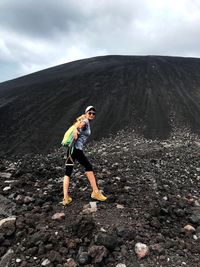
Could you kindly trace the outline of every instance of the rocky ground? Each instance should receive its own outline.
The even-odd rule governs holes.
[[[153,141],[139,138],[131,131],[121,131],[115,136],[88,145],[85,151],[94,167],[99,186],[109,198],[105,203],[95,203],[90,197],[91,191],[82,169],[78,164],[72,178],[70,190],[73,201],[70,206],[64,207],[59,203],[62,199],[62,179],[64,172],[65,152],[63,148],[45,156],[39,155],[26,155],[19,159],[15,158],[8,160],[3,158],[0,162],[0,199],[1,203],[0,212],[0,267],[10,266],[31,267],[35,266],[60,267],[91,266],[126,267],[187,266],[195,267],[199,266],[200,258],[200,160],[200,141],[198,137],[188,134],[176,134],[166,141]],[[145,248],[141,251],[137,251],[140,246]]]

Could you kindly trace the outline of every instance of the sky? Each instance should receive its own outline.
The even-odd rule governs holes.
[[[0,0],[0,82],[11,79],[61,64],[81,59],[98,56],[107,55],[161,55],[189,57],[200,57],[200,0],[194,0],[87,0]]]

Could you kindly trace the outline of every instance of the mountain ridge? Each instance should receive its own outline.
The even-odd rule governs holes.
[[[188,58],[157,56],[102,56],[71,62],[53,67],[6,82],[0,83],[0,116],[1,138],[0,148],[3,154],[21,154],[33,152],[37,153],[48,152],[53,148],[59,146],[63,135],[67,128],[77,116],[84,112],[85,107],[92,104],[97,107],[97,119],[92,123],[93,139],[98,139],[113,133],[125,127],[132,129],[147,138],[154,139],[168,139],[173,130],[174,124],[189,127],[191,131],[199,135],[200,127],[199,117],[200,113],[200,59],[194,58]]]

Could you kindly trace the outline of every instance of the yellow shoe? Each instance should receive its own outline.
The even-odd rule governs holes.
[[[96,200],[102,201],[106,201],[107,199],[107,197],[103,195],[100,191],[96,192],[93,191],[91,195],[91,199],[92,198]]]
[[[69,196],[65,199],[62,200],[64,201],[60,202],[65,206],[71,203],[72,202],[72,198]]]

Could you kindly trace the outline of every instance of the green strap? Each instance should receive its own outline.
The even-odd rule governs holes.
[[[68,146],[68,148],[69,156],[67,157],[65,165],[68,166],[73,166],[74,164],[74,162],[71,155],[72,155],[73,151],[74,151],[75,141],[73,138],[72,140]],[[68,163],[66,162],[70,159],[72,163]]]

